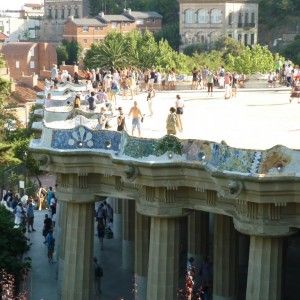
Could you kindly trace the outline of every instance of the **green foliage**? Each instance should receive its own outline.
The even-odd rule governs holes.
[[[14,228],[14,219],[12,214],[2,206],[0,206],[0,266],[0,270],[4,269],[7,273],[13,275],[18,284],[22,279],[24,274],[27,273],[31,266],[31,259],[29,258],[22,259],[22,256],[31,248],[27,244],[27,240],[23,233],[21,228]]]
[[[70,42],[64,40],[62,44],[64,45],[68,54],[68,58],[65,62],[69,65],[75,64],[78,62],[83,51],[83,47],[76,41],[74,39]]]
[[[208,47],[208,43],[196,43],[198,44],[193,44],[189,45],[184,48],[183,53],[186,55],[191,56],[195,53],[200,54],[203,52],[207,51]]]
[[[167,40],[169,44],[174,50],[178,51],[181,43],[181,38],[179,32],[179,24],[178,22],[174,22],[176,23],[167,24],[164,26],[163,26],[162,30],[157,33],[154,34],[155,39],[157,42],[163,39]]]
[[[64,61],[66,62],[69,58],[69,56],[65,45],[58,45],[56,48],[57,57],[58,63],[58,65],[61,65],[63,60]]]
[[[280,54],[291,59],[294,63],[299,65],[300,63],[300,35],[297,35],[292,43],[290,43],[283,48],[280,52]]]

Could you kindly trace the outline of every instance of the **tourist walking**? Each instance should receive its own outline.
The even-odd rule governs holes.
[[[143,116],[140,109],[139,109],[137,105],[137,101],[134,101],[134,106],[132,107],[131,108],[129,112],[128,117],[129,118],[132,113],[132,137],[136,128],[138,131],[138,135],[140,138],[141,134],[141,120],[143,117]]]
[[[126,130],[127,132],[127,128],[124,114],[121,106],[120,108],[119,106],[118,110],[120,115],[118,116],[117,121],[117,131],[121,131]]]
[[[213,90],[214,80],[214,76],[212,72],[211,71],[208,73],[207,80],[208,96],[211,96],[212,98],[213,94]]]
[[[149,116],[152,117],[153,115],[153,111],[152,104],[153,106],[153,101],[156,95],[156,93],[154,89],[152,84],[149,84],[149,87],[147,96],[147,100],[149,112]]]
[[[51,218],[48,217],[48,214],[45,214],[44,225],[42,233],[45,239],[44,242],[45,245],[47,242],[47,236],[49,232],[52,228],[52,222]]]
[[[100,218],[102,219],[98,219],[97,230],[97,234],[99,239],[100,245],[101,250],[104,250],[104,239],[105,231],[104,218]]]
[[[94,291],[96,296],[98,296],[101,292],[101,277],[103,277],[103,270],[99,263],[98,262],[96,257],[95,256],[93,260],[94,274]]]
[[[170,134],[175,135],[176,135],[178,127],[179,127],[178,119],[177,118],[176,111],[175,107],[172,107],[171,106],[169,115],[167,116],[166,123],[167,134],[170,135]]]
[[[31,201],[26,209],[27,221],[27,228],[28,232],[34,231],[33,232],[37,231],[33,228],[34,218],[34,209],[32,204]]]
[[[51,228],[48,233],[46,237],[46,241],[48,250],[48,260],[50,264],[53,260],[53,256],[55,243],[55,240],[53,236],[53,232],[52,228]]]
[[[175,103],[177,119],[178,119],[178,128],[180,132],[183,131],[182,121],[182,117],[184,105],[184,101],[185,100],[181,99],[180,95],[176,95],[176,99]]]

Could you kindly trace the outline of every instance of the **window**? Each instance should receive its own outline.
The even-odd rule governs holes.
[[[146,22],[150,22],[150,18],[148,18],[147,17]]]
[[[254,24],[255,22],[255,13],[251,13],[251,23]]]
[[[233,37],[231,33],[227,35],[229,36],[227,37],[232,38]]]
[[[103,27],[99,27],[99,30],[103,30]]]
[[[94,30],[97,31],[99,30],[99,27],[94,27]]]
[[[33,69],[35,68],[35,62],[34,61],[30,61],[30,68]]]
[[[251,45],[254,45],[255,40],[255,36],[253,32],[251,35]]]
[[[48,14],[48,18],[50,18],[51,20],[52,16],[52,9],[53,8],[49,7]]]
[[[238,34],[238,41],[241,41],[242,39],[242,34]]]
[[[244,45],[248,45],[248,34],[244,34]]]
[[[229,13],[228,18],[228,25],[232,25],[232,19],[233,21],[232,17],[233,19],[233,14],[231,13]]]
[[[73,17],[78,18],[79,18],[79,13],[77,5],[75,8],[75,16]]]
[[[211,12],[211,23],[216,24],[218,24],[222,22],[222,17],[221,10],[217,9],[213,9]]]
[[[238,16],[238,27],[242,27],[242,13],[240,12]]]
[[[83,28],[83,32],[88,32],[89,31],[89,27],[85,26]]]
[[[55,8],[55,19],[59,18],[58,17],[58,10],[59,9]]]
[[[20,68],[20,62],[18,61],[16,61],[16,67],[17,69]]]
[[[184,22],[188,24],[190,24],[195,23],[195,14],[194,10],[190,9],[187,9],[184,13]]]
[[[71,7],[68,7],[68,17],[72,16],[71,15]]]
[[[121,22],[121,27],[124,27],[125,25],[125,23],[123,22]]]
[[[245,19],[243,20],[245,20],[245,24],[248,24],[249,22],[249,15],[246,11],[245,15]]]
[[[152,23],[155,23],[155,19],[153,17],[152,19]]]
[[[29,53],[32,58],[34,55],[34,48],[30,50]]]
[[[209,20],[209,18],[208,11],[205,9],[200,9],[198,12],[198,23],[205,24],[207,24]]]
[[[94,39],[94,43],[96,44],[100,41],[98,39]]]
[[[61,19],[64,19],[65,17],[65,10],[64,6],[62,6],[61,11]]]
[[[112,28],[117,28],[117,22],[112,22],[111,25]]]
[[[130,22],[127,22],[127,26],[129,27],[130,26]]]
[[[83,39],[83,43],[86,44],[87,44],[87,39]]]
[[[144,23],[144,19],[137,19],[136,22],[137,25],[143,25]]]

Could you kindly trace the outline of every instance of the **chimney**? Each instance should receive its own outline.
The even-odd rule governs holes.
[[[69,20],[73,21],[74,20],[74,16],[69,16]]]
[[[99,12],[99,15],[102,19],[104,16],[104,12]]]
[[[131,15],[132,10],[129,8],[127,10],[127,14]]]

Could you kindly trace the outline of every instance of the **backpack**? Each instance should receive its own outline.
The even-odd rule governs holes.
[[[103,277],[103,272],[102,268],[98,265],[97,266],[95,269],[95,277]]]

